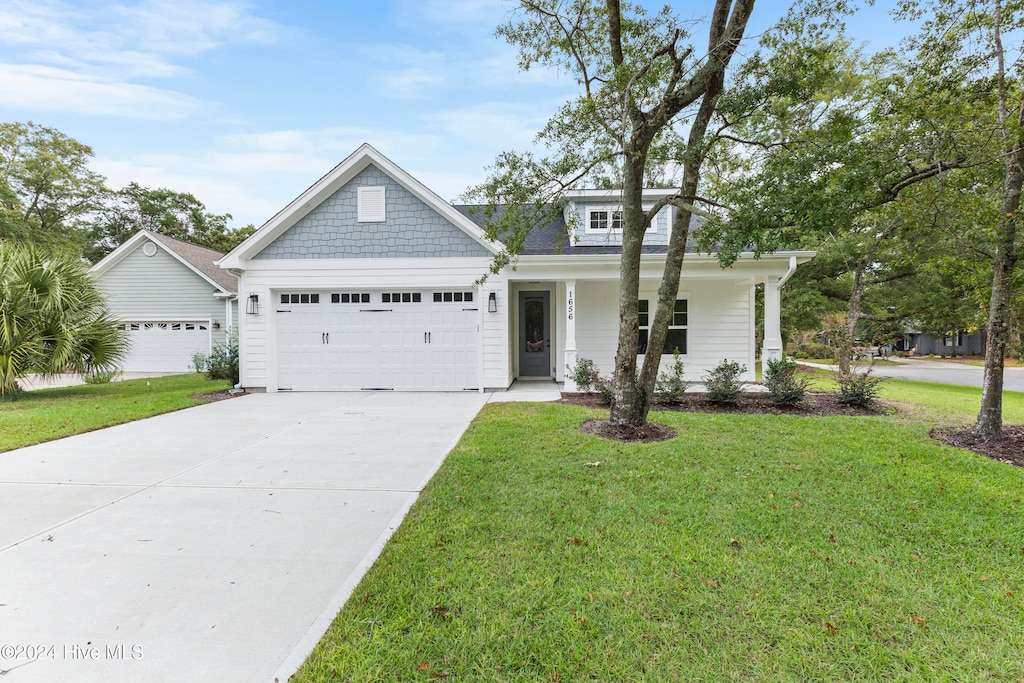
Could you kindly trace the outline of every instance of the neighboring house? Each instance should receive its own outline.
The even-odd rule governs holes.
[[[970,332],[962,331],[941,336],[912,331],[897,343],[897,349],[903,351],[911,351],[916,355],[927,355],[931,354],[940,356],[963,355],[983,355],[985,351],[985,331]]]
[[[209,353],[214,344],[224,342],[237,319],[237,278],[215,265],[223,253],[143,229],[97,263],[90,271],[132,343],[123,370],[134,372],[187,372],[194,369],[193,356],[196,352]]]
[[[531,234],[515,268],[477,284],[501,246],[484,237],[482,213],[449,204],[369,145],[362,146],[221,260],[220,265],[239,276],[241,369],[242,387],[268,390],[502,390],[518,379],[563,379],[578,356],[595,361],[605,375],[613,371],[618,329],[619,205],[614,192],[593,190],[574,193],[561,219]],[[765,285],[766,337],[764,352],[769,358],[780,355],[779,288],[801,262],[811,259],[813,252],[787,252],[755,258],[745,253],[730,269],[722,269],[714,257],[693,253],[687,255],[667,349],[680,348],[689,377],[696,379],[726,358],[746,364],[745,380],[754,380],[755,285]],[[672,217],[667,207],[649,229],[641,265],[641,343],[654,311]],[[672,190],[651,190],[644,197],[652,202]]]

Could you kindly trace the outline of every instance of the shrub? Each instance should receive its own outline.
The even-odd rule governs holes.
[[[852,370],[847,373],[840,373],[836,379],[838,385],[837,398],[840,403],[854,407],[865,408],[873,407],[882,382],[885,378],[870,376],[871,368],[869,367],[862,371]]]
[[[809,379],[798,374],[798,365],[791,359],[769,359],[763,378],[763,384],[768,390],[767,395],[769,399],[776,404],[789,406],[798,405],[805,401]]]
[[[793,359],[807,359],[811,357],[805,352],[803,351],[796,351],[791,354]]]
[[[122,374],[121,370],[117,369],[103,371],[95,370],[82,376],[84,383],[89,385],[104,384],[111,383],[114,379]]]
[[[205,362],[205,371],[210,379],[226,379],[237,385],[239,381],[239,349],[237,339],[229,338],[226,342],[215,345]]]
[[[592,392],[599,381],[599,374],[598,369],[594,361],[577,356],[575,367],[566,366],[567,371],[569,371],[568,377],[575,382],[578,391],[586,393]]]
[[[803,358],[810,358],[825,359],[834,357],[834,350],[826,344],[816,343],[807,343],[802,345],[798,349],[798,353],[804,353]],[[793,357],[798,357],[795,353]]]
[[[659,374],[655,386],[655,392],[658,398],[667,403],[679,403],[690,383],[684,380],[684,365],[677,347],[673,353],[673,361],[669,369]]]
[[[740,395],[742,391],[742,384],[739,379],[739,375],[747,370],[747,366],[725,359],[703,377],[707,391],[708,397],[714,403],[738,404]]]
[[[613,394],[614,382],[613,378],[600,377],[596,377],[594,381],[594,388],[598,393],[603,404],[611,406],[613,399]]]

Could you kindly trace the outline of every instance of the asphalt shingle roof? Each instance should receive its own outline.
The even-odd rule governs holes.
[[[147,231],[150,237],[158,241],[228,292],[237,293],[238,281],[236,277],[227,271],[218,267],[215,262],[223,258],[224,254],[215,250],[204,247],[151,231]]]

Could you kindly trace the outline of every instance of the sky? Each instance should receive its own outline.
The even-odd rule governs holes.
[[[115,189],[132,182],[195,194],[213,213],[231,213],[233,226],[260,225],[364,142],[371,144],[445,199],[455,200],[471,185],[481,181],[501,151],[529,148],[536,132],[577,89],[569,76],[546,70],[518,71],[515,50],[494,35],[494,28],[510,18],[510,0],[115,0],[0,0],[0,121],[28,121],[56,128],[93,148],[92,166]],[[906,28],[893,23],[886,14],[892,0],[880,0],[848,21],[848,34],[871,50],[895,46]],[[755,32],[772,24],[789,6],[776,0],[758,0],[753,21]],[[711,4],[706,1],[672,3],[682,17],[700,18]]]

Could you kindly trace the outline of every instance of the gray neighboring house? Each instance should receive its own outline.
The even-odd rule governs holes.
[[[193,355],[198,352],[209,353],[214,344],[225,342],[237,319],[237,278],[214,264],[224,256],[220,252],[143,229],[94,265],[90,271],[132,343],[123,370],[131,372],[188,372],[194,370]]]
[[[963,355],[983,355],[985,351],[985,331],[979,331],[972,333],[963,331],[943,336],[939,336],[913,331],[907,333],[906,337],[897,344],[897,349],[905,351],[912,351],[916,355],[927,355],[931,354],[940,356]]]

